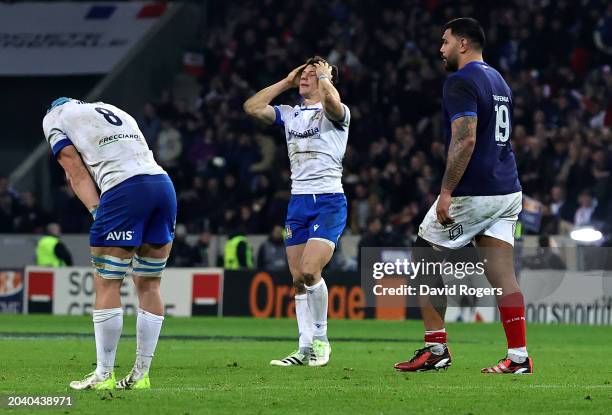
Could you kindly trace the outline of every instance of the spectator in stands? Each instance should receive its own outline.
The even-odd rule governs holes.
[[[272,167],[274,160],[276,150],[275,145],[273,140],[270,136],[260,133],[255,135],[255,141],[259,149],[259,154],[261,157],[260,161],[255,163],[250,166],[250,173],[269,173]]]
[[[245,234],[241,229],[230,234],[224,249],[224,268],[228,270],[249,269],[254,269],[253,250]]]
[[[2,193],[4,194],[0,194],[0,233],[10,233],[14,232],[14,215],[12,199],[7,193]]]
[[[358,244],[358,266],[361,266],[362,249],[367,248],[379,247],[383,247],[387,246],[388,238],[384,235],[382,223],[380,218],[376,216],[370,216],[367,221],[367,231],[360,240]]]
[[[575,142],[574,152],[570,148],[571,166],[568,173],[566,188],[568,194],[579,194],[583,189],[592,187],[594,184],[594,178],[592,174],[591,153],[590,147],[586,146],[581,147],[579,142]]]
[[[202,128],[201,117],[198,113],[189,110],[187,102],[183,99],[180,99],[176,101],[174,108],[175,110],[174,124],[181,134],[181,135],[187,143],[191,143],[196,135]]]
[[[209,163],[215,155],[216,156],[219,152],[219,147],[215,139],[215,134],[213,128],[206,128],[202,134],[196,138],[190,147],[187,156],[187,160],[192,164],[197,174],[208,174]]]
[[[354,74],[358,73],[361,68],[361,63],[359,59],[352,51],[348,49],[345,42],[341,42],[333,49],[328,56],[327,60],[331,65],[335,65],[347,70]]]
[[[257,265],[258,269],[269,271],[279,271],[288,270],[288,266],[286,258],[285,249],[283,239],[283,228],[276,224],[272,229],[272,231],[265,242],[261,244],[258,252],[257,261]]]
[[[351,197],[351,203],[350,226],[353,233],[357,234],[366,229],[369,216],[371,215],[372,204],[368,195],[365,186],[361,183],[357,183],[354,188],[354,193]]]
[[[593,35],[595,43],[599,49],[609,55],[612,55],[612,4],[608,4],[606,12],[599,20],[595,29]]]
[[[597,200],[593,198],[592,194],[589,190],[581,191],[578,201],[579,206],[576,211],[574,221],[574,225],[578,227],[581,226],[585,226],[591,224],[591,218],[595,209],[597,205]]]
[[[157,140],[159,133],[161,129],[161,124],[156,111],[155,106],[150,102],[146,102],[143,109],[143,114],[138,121],[139,128],[143,132],[144,136],[149,148],[154,149],[156,148]]]
[[[566,200],[566,196],[562,186],[556,185],[551,188],[549,199],[549,204],[544,206],[545,208],[542,220],[542,231],[549,234],[557,234],[560,232],[569,232],[573,226],[574,218],[576,207],[574,204]]]
[[[15,216],[17,212],[18,196],[10,187],[8,178],[0,176],[0,233],[11,233],[15,231]]]
[[[608,157],[605,150],[602,148],[597,148],[592,155],[592,174],[595,180],[595,195],[597,199],[603,199],[607,193],[607,189],[609,188],[612,181],[611,173],[612,169],[612,163]]]
[[[200,260],[198,251],[187,242],[187,229],[185,225],[180,223],[176,225],[175,232],[175,237],[170,255],[168,261],[168,266],[173,267],[194,267]]]
[[[156,158],[160,165],[166,169],[173,169],[179,167],[179,162],[183,148],[181,136],[178,130],[174,127],[170,121],[166,119],[161,121],[161,129],[158,135],[156,147]]]
[[[195,220],[195,218],[201,217],[204,203],[206,198],[205,185],[203,178],[199,176],[193,176],[191,187],[186,188],[178,192],[177,199],[180,208],[177,213],[177,222],[182,223],[188,223],[187,227],[189,231],[199,231],[202,224]]]
[[[50,219],[49,215],[39,206],[32,192],[27,191],[21,193],[20,202],[21,202],[18,209],[19,212],[15,218],[15,226],[16,232],[23,233],[43,233],[45,223],[49,223]]]
[[[231,222],[239,220],[239,206],[249,205],[259,221],[259,231],[266,233],[283,220],[289,191],[287,151],[274,140],[284,140],[281,131],[261,129],[246,118],[239,106],[246,96],[290,70],[287,64],[318,52],[341,64],[339,91],[351,108],[351,134],[344,162],[344,187],[351,214],[349,232],[363,233],[368,215],[379,216],[384,228],[404,222],[400,234],[415,232],[405,221],[418,222],[436,197],[445,165],[445,144],[442,140],[440,104],[441,90],[445,76],[437,49],[431,47],[431,38],[439,39],[439,25],[451,16],[472,14],[482,21],[489,42],[487,62],[502,73],[512,89],[515,103],[512,140],[525,193],[548,206],[555,185],[564,194],[562,207],[556,214],[551,204],[549,214],[573,222],[579,192],[589,187],[598,201],[595,217],[606,218],[611,203],[610,164],[612,157],[612,78],[608,32],[611,9],[602,1],[528,2],[516,0],[479,3],[477,7],[449,2],[402,2],[341,2],[330,6],[323,2],[298,3],[269,0],[267,8],[245,7],[239,2],[208,2],[210,21],[202,46],[207,68],[199,79],[202,93],[193,102],[175,96],[170,89],[164,90],[154,107],[145,104],[142,126],[146,139],[160,135],[152,150],[173,177],[177,192],[190,195],[194,174],[203,177],[205,191],[192,201],[191,209],[199,202],[203,208],[180,219],[197,233],[208,226],[213,233],[227,233]],[[74,209],[74,219],[62,211],[71,199],[66,197],[53,211],[66,230],[86,232],[90,224],[86,211]],[[165,127],[156,135],[155,119],[165,120]],[[299,103],[299,96],[289,94],[287,100]],[[232,187],[225,184],[227,176],[235,178]],[[265,11],[277,10],[272,19]],[[553,220],[555,231],[563,231]],[[286,16],[299,15],[297,21]],[[18,212],[8,209],[10,216]]]
[[[46,234],[39,239],[36,250],[36,264],[39,266],[52,267],[73,266],[73,261],[70,252],[60,239],[61,235],[61,228],[59,224],[55,223],[49,223],[46,228]]]
[[[252,234],[259,233],[260,230],[259,225],[259,219],[253,211],[249,205],[241,205],[239,212],[239,217],[237,223],[237,227],[241,229],[246,234]]]
[[[10,197],[13,204],[17,202],[18,198],[18,193],[13,189],[12,189],[8,178],[3,176],[0,176],[0,195],[6,195]]]
[[[87,231],[91,225],[91,215],[84,209],[82,204],[76,196],[68,183],[64,183],[54,195],[54,205],[55,215],[62,230],[66,233],[79,233]]]
[[[260,160],[257,146],[254,144],[251,136],[247,134],[241,134],[238,139],[237,146],[232,154],[233,158],[233,165],[235,165],[238,172],[238,178],[240,182],[245,184],[247,188],[251,188],[252,170],[252,166]]]
[[[206,231],[200,233],[198,240],[195,247],[198,255],[198,259],[197,266],[206,267],[210,266],[209,251],[210,242],[211,236],[210,232]]]

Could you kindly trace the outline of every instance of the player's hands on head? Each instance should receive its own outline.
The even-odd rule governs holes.
[[[326,62],[325,61],[321,61],[314,63],[317,79],[321,76],[326,76],[331,82],[332,78],[332,67]]]
[[[287,76],[285,80],[292,87],[298,87],[299,85],[300,79],[302,72],[307,65],[303,64],[291,71]]]
[[[454,220],[449,213],[451,201],[451,193],[442,191],[437,202],[436,211],[437,218],[439,223],[443,225],[449,225],[454,223]]]

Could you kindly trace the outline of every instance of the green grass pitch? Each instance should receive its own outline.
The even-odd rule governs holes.
[[[296,324],[291,320],[261,320],[245,318],[166,318],[151,372],[152,390],[97,393],[92,391],[69,392],[67,384],[94,369],[95,349],[90,318],[40,315],[0,315],[0,395],[60,395],[71,393],[75,398],[75,407],[68,409],[0,409],[5,413],[96,414],[197,414],[201,413],[298,414],[477,414],[576,413],[612,414],[612,331],[610,327],[541,325],[528,325],[529,351],[534,358],[535,374],[530,376],[486,375],[478,373],[482,366],[495,364],[505,353],[505,341],[501,324],[448,324],[453,365],[448,371],[404,374],[392,370],[393,362],[410,357],[414,349],[421,346],[422,327],[420,322],[330,321],[329,331],[333,352],[329,366],[320,368],[297,367],[279,368],[268,366],[270,359],[283,357],[295,348]],[[124,336],[118,349],[116,375],[123,376],[132,366],[135,350],[135,319],[127,316],[124,321]]]

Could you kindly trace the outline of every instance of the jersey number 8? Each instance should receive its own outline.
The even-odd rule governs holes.
[[[495,133],[495,140],[499,142],[505,142],[509,139],[510,131],[510,123],[509,110],[507,106],[503,104],[495,105],[496,118]]]
[[[108,122],[113,125],[118,126],[122,125],[123,124],[122,120],[111,111],[107,109],[100,107],[94,107],[95,111],[102,115],[103,115],[107,122]]]

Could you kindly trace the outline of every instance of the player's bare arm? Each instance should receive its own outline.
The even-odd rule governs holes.
[[[81,158],[79,154],[74,146],[66,146],[59,153],[57,159],[64,170],[67,178],[74,192],[89,211],[93,212],[99,204],[99,197],[96,186]]]
[[[318,80],[319,92],[323,108],[328,118],[336,121],[344,118],[344,109],[341,102],[339,93],[332,83],[332,67],[327,62],[322,61],[314,63],[316,74]]]
[[[249,115],[267,125],[274,123],[276,115],[273,107],[269,105],[272,100],[282,93],[290,89],[298,87],[301,73],[306,65],[306,63],[292,70],[283,80],[261,90],[247,100],[243,105],[244,111]]]
[[[454,221],[449,212],[452,192],[456,188],[464,173],[471,158],[476,142],[477,118],[472,116],[465,116],[459,118],[452,122],[451,127],[451,140],[448,152],[447,162],[440,195],[437,205],[436,213],[439,222],[444,225],[452,224]]]

